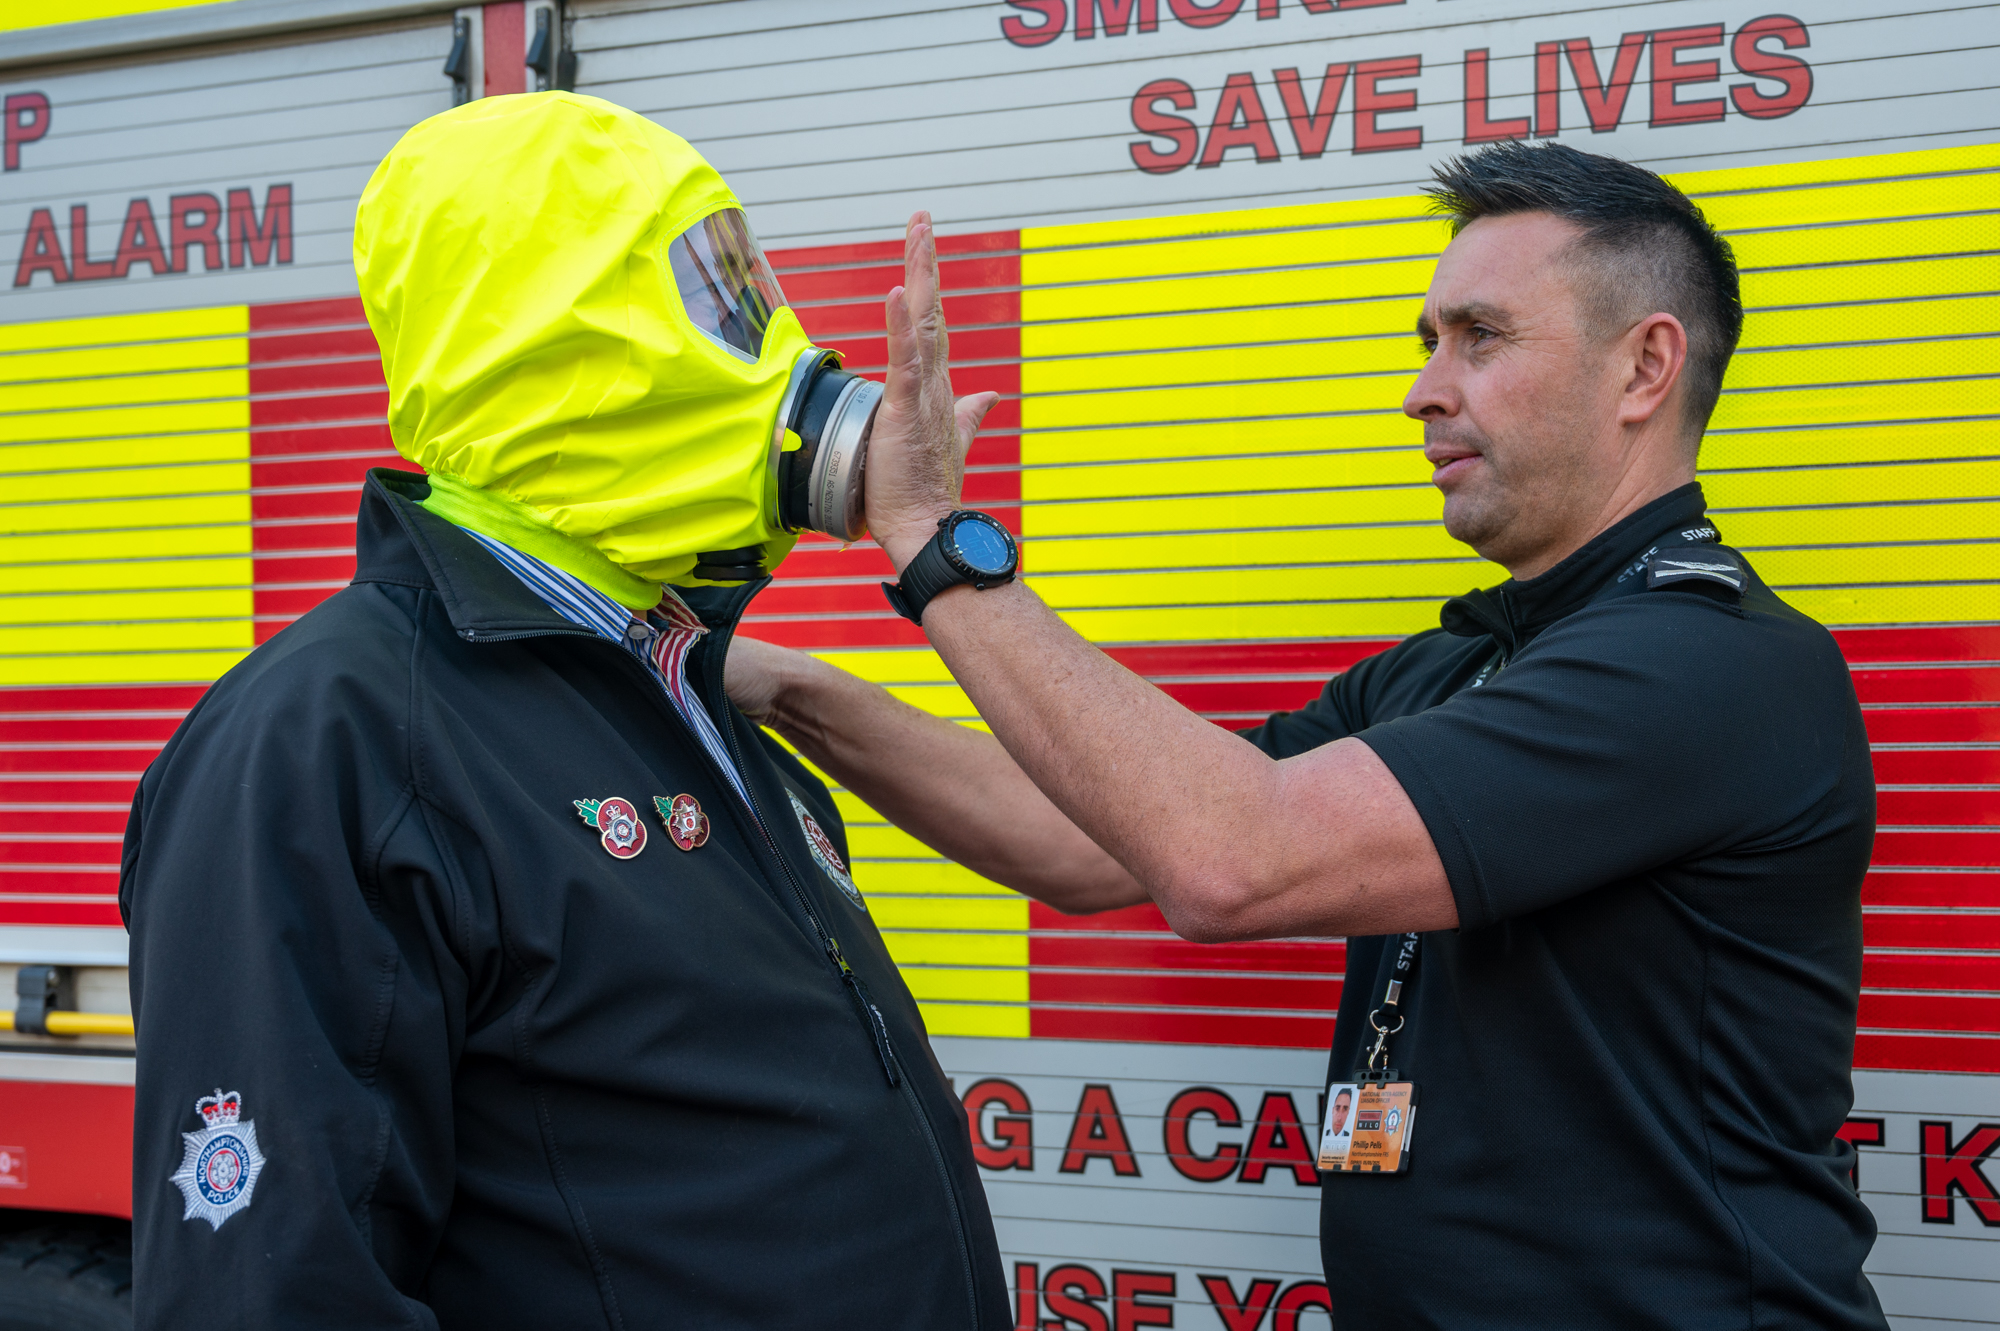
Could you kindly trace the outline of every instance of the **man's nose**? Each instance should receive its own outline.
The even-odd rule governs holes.
[[[1456,407],[1456,397],[1440,357],[1433,355],[1426,362],[1405,397],[1402,408],[1405,415],[1414,419],[1425,420],[1454,414]]]

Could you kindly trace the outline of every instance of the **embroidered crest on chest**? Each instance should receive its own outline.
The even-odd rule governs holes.
[[[843,862],[832,840],[797,797],[788,790],[787,793],[806,839],[811,855],[818,866],[835,884],[856,908],[866,911],[867,907],[861,893]]]

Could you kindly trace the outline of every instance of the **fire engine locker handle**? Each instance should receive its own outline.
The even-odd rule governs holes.
[[[560,12],[553,4],[534,9],[534,32],[525,55],[525,64],[534,74],[536,91],[558,90],[573,91],[575,84],[576,54],[563,43]]]
[[[132,1018],[117,1011],[52,1011],[48,1016],[48,1034],[53,1035],[130,1035],[132,1031]],[[0,1010],[0,1031],[12,1031],[14,1027],[14,1013]]]
[[[74,1036],[79,1035],[101,1035],[132,1036],[134,1032],[134,1019],[126,1014],[59,1011],[49,1012],[46,1017],[46,1033],[52,1035]],[[13,1012],[0,1011],[0,1031],[13,1031],[15,1027],[15,1016]]]
[[[454,83],[454,105],[462,105],[473,99],[470,83],[471,61],[470,39],[471,35],[471,22],[467,18],[459,17],[454,20],[454,40],[442,71]]]

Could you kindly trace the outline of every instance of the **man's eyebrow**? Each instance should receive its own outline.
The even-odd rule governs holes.
[[[1457,305],[1440,307],[1437,313],[1437,324],[1444,326],[1462,326],[1477,322],[1495,323],[1504,325],[1512,322],[1512,314],[1500,307],[1481,301],[1472,301]],[[1420,315],[1418,323],[1418,332],[1428,335],[1434,331],[1427,318]]]

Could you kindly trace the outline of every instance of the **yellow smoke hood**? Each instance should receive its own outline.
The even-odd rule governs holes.
[[[734,357],[695,328],[683,308],[665,248],[677,235],[713,212],[741,206],[712,167],[685,141],[631,111],[593,97],[553,92],[482,99],[429,119],[411,129],[377,168],[362,195],[354,232],[354,261],[369,321],[379,343],[390,395],[389,424],[398,451],[432,474],[431,509],[564,568],[637,610],[658,602],[661,583],[687,579],[697,553],[764,545],[770,568],[793,540],[777,523],[771,462],[776,416],[792,364],[809,343],[789,308],[778,311],[755,365]]]

